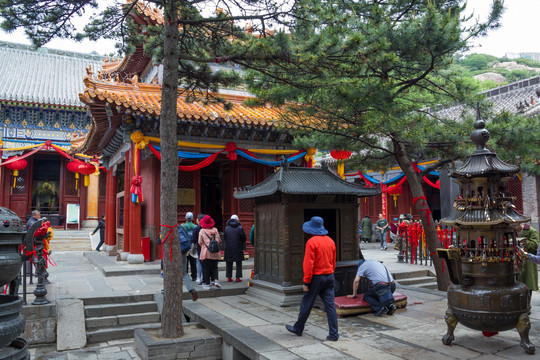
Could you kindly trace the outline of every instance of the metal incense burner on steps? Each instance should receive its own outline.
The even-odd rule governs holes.
[[[442,223],[455,227],[457,234],[454,242],[449,249],[437,249],[438,256],[446,261],[452,284],[447,289],[448,299],[448,307],[445,318],[448,329],[441,342],[449,346],[454,339],[454,330],[458,323],[472,329],[482,331],[486,335],[516,328],[521,338],[520,344],[527,354],[535,354],[535,346],[529,341],[530,319],[530,299],[528,287],[516,280],[525,260],[521,253],[513,230],[518,224],[527,222],[531,219],[514,211],[513,198],[508,193],[508,182],[519,170],[519,166],[506,163],[484,147],[490,136],[479,113],[471,137],[477,148],[467,159],[462,166],[451,174],[460,186],[460,194],[455,200],[453,210],[449,217],[442,219]]]
[[[17,296],[18,278],[22,263],[21,250],[23,239],[26,233],[22,229],[22,221],[15,213],[6,208],[0,207],[0,289],[3,290],[5,285],[9,285],[7,294],[0,296],[0,360],[7,359],[11,360],[28,359],[30,358],[27,348],[27,342],[18,336],[25,330],[25,320],[23,316],[20,312],[23,306],[23,302],[21,298]]]

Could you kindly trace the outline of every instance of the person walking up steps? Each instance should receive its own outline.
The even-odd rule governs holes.
[[[96,249],[96,251],[100,252],[100,249],[103,244],[105,240],[105,215],[102,215],[95,230],[92,233],[93,236],[99,229],[100,240]]]

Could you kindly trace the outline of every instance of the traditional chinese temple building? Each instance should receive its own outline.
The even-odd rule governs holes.
[[[104,166],[108,168],[106,184],[106,244],[109,251],[118,251],[120,259],[134,263],[143,262],[141,238],[150,238],[151,258],[162,256],[156,241],[160,229],[159,200],[160,165],[159,126],[161,99],[162,67],[153,63],[140,47],[132,54],[118,61],[106,61],[97,73],[89,70],[84,80],[84,89],[79,99],[86,104],[92,117],[92,126],[84,142],[74,150],[91,156],[100,154]],[[254,221],[254,203],[252,199],[238,200],[233,197],[234,189],[261,182],[280,164],[281,156],[300,164],[306,152],[291,149],[291,135],[277,130],[275,123],[280,113],[271,107],[248,107],[242,103],[251,95],[239,89],[223,89],[217,96],[232,104],[230,108],[219,103],[207,102],[203,99],[192,102],[180,95],[177,102],[178,125],[177,130],[180,163],[177,194],[178,204],[177,212],[179,223],[183,223],[187,212],[208,214],[215,220],[217,228],[222,232],[230,216],[237,213],[245,231],[249,232]],[[140,24],[159,24],[163,20],[159,13],[141,6],[134,20]],[[132,194],[132,186],[143,194],[138,197]],[[137,185],[133,182],[136,176],[140,176]]]
[[[83,90],[82,78],[88,65],[99,66],[103,58],[95,54],[86,54],[42,48],[35,50],[29,46],[0,41],[0,151],[3,163],[8,158],[15,155],[25,158],[26,166],[18,170],[17,176],[5,166],[0,166],[0,205],[15,211],[19,217],[26,220],[34,209],[39,209],[42,215],[48,217],[54,226],[62,226],[65,220],[67,204],[80,204],[80,219],[83,224],[88,220],[96,220],[99,213],[104,212],[105,198],[105,175],[90,176],[90,187],[83,186],[74,173],[67,170],[67,164],[70,160],[52,147],[55,146],[62,151],[68,151],[72,142],[82,138],[90,128],[91,120],[85,104],[79,100],[78,93]],[[49,145],[43,146],[46,141]]]

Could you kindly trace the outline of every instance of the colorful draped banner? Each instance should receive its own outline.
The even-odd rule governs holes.
[[[372,187],[375,185],[380,184],[382,188],[383,185],[390,184],[396,181],[402,179],[397,185],[402,184],[406,179],[403,172],[400,174],[388,180],[384,181],[380,181],[358,170],[357,172],[353,173],[348,173],[344,175],[349,177],[354,176],[358,176],[364,180],[368,187]],[[438,180],[434,183],[425,176],[421,179],[423,179],[425,183],[437,189],[440,189],[440,181]],[[414,163],[413,163],[413,167],[418,174],[426,168]],[[439,172],[433,171],[429,171],[428,174],[436,176],[439,176]]]
[[[179,165],[179,170],[184,171],[195,171],[203,168],[211,164],[217,157],[221,153],[226,151],[230,154],[234,149],[234,154],[241,156],[253,162],[270,166],[280,166],[282,161],[267,161],[259,159],[252,154],[248,154],[253,150],[240,149],[229,146],[218,152],[213,154],[201,154],[178,151],[178,155],[180,158],[195,159],[203,158],[203,160],[197,164],[191,165]],[[306,155],[306,151],[296,151],[296,153],[285,159],[287,163],[300,159]],[[157,158],[161,161],[160,147],[149,144],[148,147]],[[227,156],[231,159],[231,155]]]

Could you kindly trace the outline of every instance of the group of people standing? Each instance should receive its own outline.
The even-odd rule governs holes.
[[[209,290],[213,287],[220,289],[221,287],[218,274],[218,262],[221,258],[221,248],[222,240],[219,231],[215,226],[215,222],[209,215],[201,214],[198,215],[195,224],[193,213],[189,212],[186,215],[186,222],[179,226],[179,236],[182,231],[186,233],[191,242],[191,249],[183,253],[183,275],[184,283],[195,301],[198,296],[193,284],[194,280],[198,285],[202,285],[204,290]],[[233,264],[236,264],[236,277],[234,281],[241,282],[243,277],[242,270],[242,262],[244,258],[244,252],[246,244],[246,235],[240,223],[237,215],[232,215],[227,222],[224,234],[225,245],[224,246],[224,259],[226,263],[226,276],[228,282],[232,282]],[[188,272],[188,267],[191,267],[191,273]]]
[[[378,220],[375,225],[376,234],[380,242],[381,250],[386,250],[387,248],[386,238],[391,226],[383,215],[384,214],[379,214]],[[370,217],[367,214],[361,221],[358,229],[362,231],[360,235],[362,241],[366,243],[371,241],[371,238],[373,234],[372,229],[373,224]]]

